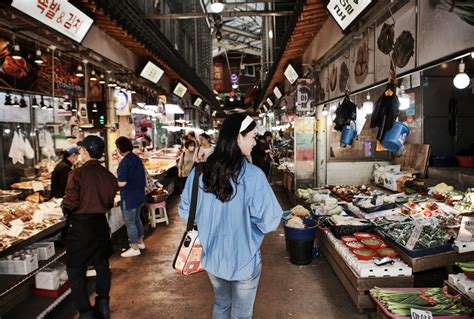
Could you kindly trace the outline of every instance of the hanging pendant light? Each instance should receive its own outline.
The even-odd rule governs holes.
[[[81,65],[78,65],[76,75],[78,77],[84,77],[83,69]]]
[[[12,58],[16,60],[22,59],[21,53],[20,50],[20,46],[17,44],[15,44],[13,48],[13,51]]]
[[[24,96],[22,92],[21,95],[19,106],[21,108],[27,108],[28,106],[24,98]]]
[[[8,90],[5,96],[5,100],[4,105],[6,106],[10,106],[12,105],[11,96],[9,91]]]
[[[105,83],[105,78],[104,74],[100,74],[100,78],[99,83],[101,84],[105,84],[106,82]]]
[[[44,102],[44,98],[45,97],[41,96],[41,100],[40,105],[42,110],[48,109],[47,108],[47,107],[45,103]]]
[[[90,81],[97,81],[97,79],[96,74],[94,70],[92,70],[91,73],[90,77]]]
[[[31,107],[34,108],[38,108],[39,106],[39,104],[38,104],[36,96],[33,96],[32,104]]]
[[[92,112],[97,113],[98,111],[97,105],[96,102],[93,103]]]
[[[328,105],[324,105],[323,109],[322,110],[322,114],[323,116],[327,116],[329,113],[327,106]]]
[[[54,99],[52,102],[50,99],[49,104],[47,108],[48,111],[53,111],[54,109],[53,105],[50,103],[53,102],[54,104]]]
[[[366,102],[365,100],[362,107],[363,109],[363,111],[367,114],[372,114],[373,110],[373,106],[374,104],[371,100],[370,94],[368,93],[366,98]]]
[[[42,58],[42,52],[38,49],[37,51],[36,49],[36,54],[34,62],[37,64],[43,64],[44,62]]]
[[[117,86],[114,80],[115,79],[110,78],[109,80],[108,87],[115,87]]]
[[[77,112],[77,106],[76,99],[72,99],[71,106],[71,111],[76,112]]]
[[[212,13],[216,13],[217,14],[222,12],[224,8],[224,4],[218,0],[214,0],[210,7]]]
[[[462,58],[459,65],[459,73],[454,77],[453,82],[454,86],[458,89],[464,89],[468,87],[470,83],[470,79],[468,75],[465,72],[465,63],[464,65]]]
[[[18,108],[20,107],[20,103],[19,102],[18,97],[15,96],[14,98],[14,102],[13,102],[12,106]]]

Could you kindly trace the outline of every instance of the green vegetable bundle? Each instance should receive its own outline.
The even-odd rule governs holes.
[[[442,288],[431,288],[416,290],[394,290],[379,288],[374,288],[370,290],[373,296],[377,298],[390,312],[398,316],[410,316],[410,308],[429,311],[434,315],[440,316],[445,315],[470,315],[471,309],[462,305],[460,300],[461,300],[459,295],[455,296],[449,295],[446,287]]]

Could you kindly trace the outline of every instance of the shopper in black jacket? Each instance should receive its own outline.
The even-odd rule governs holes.
[[[64,151],[63,155],[63,159],[57,164],[52,174],[51,181],[51,197],[58,198],[62,198],[64,197],[69,173],[74,165],[78,159],[79,155],[79,147],[73,146]]]

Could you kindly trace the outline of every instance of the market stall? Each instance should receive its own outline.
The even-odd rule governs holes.
[[[373,287],[402,287],[411,288],[417,285],[417,278],[427,270],[442,269],[452,272],[454,265],[474,260],[474,252],[471,247],[474,239],[471,228],[473,195],[471,188],[462,193],[441,182],[423,194],[416,193],[408,195],[382,189],[375,185],[335,185],[317,189],[313,188],[299,188],[296,192],[297,201],[300,205],[294,208],[296,217],[304,222],[284,222],[285,227],[306,228],[305,219],[313,219],[319,222],[319,230],[315,233],[322,252],[359,310],[374,308],[376,304],[372,302],[370,291]],[[463,291],[469,291],[469,283],[463,275],[450,275],[450,284],[457,283]],[[408,191],[413,185],[409,183],[405,187]]]

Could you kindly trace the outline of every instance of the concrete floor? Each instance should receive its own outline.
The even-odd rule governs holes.
[[[146,318],[211,318],[212,313],[213,295],[212,288],[205,272],[185,277],[178,274],[170,267],[186,224],[179,217],[177,211],[179,196],[171,196],[168,203],[169,225],[161,224],[155,229],[149,229],[145,242],[147,247],[141,256],[132,258],[121,258],[118,252],[110,259],[113,274],[111,296],[111,310],[113,319]],[[326,261],[321,256],[307,266],[298,266],[291,264],[287,256],[282,227],[266,236],[262,247],[263,269],[254,311],[254,318],[339,318],[367,318],[367,315],[359,315],[352,301]],[[79,318],[72,308],[72,300],[66,300],[67,308],[64,304],[48,316],[48,318]],[[278,185],[275,189],[283,209],[290,209],[288,200]]]

